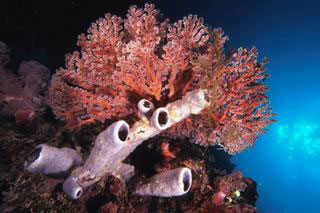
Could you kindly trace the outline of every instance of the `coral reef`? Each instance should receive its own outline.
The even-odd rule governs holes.
[[[243,176],[240,172],[235,172],[231,174],[230,175],[219,178],[217,178],[216,183],[217,192],[212,196],[212,200],[215,205],[219,206],[223,204],[225,200],[226,199],[227,199],[231,202],[232,201],[232,197],[238,197],[243,190],[245,189],[246,185],[244,181],[242,180]]]
[[[229,203],[227,199],[222,206],[215,206],[211,198],[217,190],[216,180],[221,178],[234,168],[229,161],[229,156],[221,150],[217,150],[213,147],[208,148],[178,140],[170,141],[170,150],[175,153],[175,158],[168,160],[162,153],[161,145],[163,140],[158,137],[150,139],[147,143],[143,143],[129,155],[125,162],[135,166],[135,176],[127,184],[108,174],[96,184],[88,188],[86,192],[76,201],[69,199],[62,189],[64,179],[56,179],[42,175],[25,172],[20,167],[38,142],[50,138],[47,143],[53,146],[76,148],[72,144],[82,144],[89,143],[91,138],[81,137],[82,141],[78,138],[65,134],[61,124],[44,120],[40,128],[32,132],[21,132],[21,129],[10,128],[9,132],[4,125],[0,123],[0,133],[2,144],[0,150],[3,154],[1,159],[4,163],[0,165],[0,187],[1,191],[0,198],[0,211],[23,212],[31,211],[36,212],[44,211],[63,212],[177,212],[237,212],[234,210],[240,208],[254,209],[255,198],[250,203],[246,197],[246,189],[252,188],[248,183],[245,190],[241,192],[240,197]],[[192,184],[189,192],[182,196],[169,197],[141,196],[133,193],[141,183],[147,183],[152,176],[173,169],[187,166],[192,172]],[[83,149],[83,156],[88,155],[89,149]],[[229,168],[227,172],[223,170]]]
[[[134,174],[134,167],[123,162],[141,143],[157,135],[161,132],[192,114],[196,114],[198,113],[209,104],[205,97],[205,91],[198,89],[187,93],[185,97],[182,99],[169,104],[164,108],[160,107],[153,111],[151,107],[149,109],[152,113],[151,117],[147,117],[149,111],[146,111],[145,107],[140,107],[146,103],[144,99],[138,102],[139,113],[141,116],[141,120],[137,121],[130,129],[128,123],[122,120],[115,122],[104,131],[100,133],[95,141],[95,144],[88,158],[83,166],[76,168],[65,182],[63,186],[65,191],[69,196],[71,198],[78,199],[82,193],[83,189],[87,188],[98,181],[108,173],[113,175],[123,181],[129,181]],[[149,102],[149,106],[153,106]]]
[[[221,29],[212,29],[204,24],[202,19],[191,15],[171,24],[168,19],[162,21],[160,13],[153,4],[146,4],[144,8],[130,7],[126,20],[109,14],[92,24],[87,35],[80,35],[78,41],[81,51],[66,55],[66,68],[60,68],[52,78],[46,102],[51,108],[56,117],[64,122],[64,128],[41,117],[39,122],[47,123],[47,129],[41,134],[39,129],[34,129],[27,149],[38,147],[25,164],[26,171],[41,173],[36,175],[15,171],[15,176],[4,176],[3,181],[5,206],[0,206],[0,210],[8,211],[14,205],[13,210],[22,211],[27,209],[56,211],[148,212],[257,212],[255,205],[257,198],[256,183],[238,172],[223,171],[216,161],[217,147],[230,154],[238,153],[253,145],[258,137],[272,121],[273,114],[266,95],[267,87],[264,82],[268,76],[265,72],[266,61],[258,63],[256,49],[239,49],[225,54],[224,45],[227,39]],[[0,106],[9,107],[17,122],[29,119],[30,113],[39,110],[43,104],[45,82],[49,77],[41,66],[35,62],[22,63],[18,72],[19,79],[4,68],[9,51],[0,48],[4,66],[0,66]],[[67,179],[51,179],[41,174],[61,176],[62,172]],[[10,149],[12,139],[8,136],[4,144]],[[24,195],[32,190],[29,196],[15,197],[15,193],[20,192]],[[47,145],[38,143],[50,137]],[[48,179],[48,184],[41,188],[41,183]],[[21,147],[11,152],[23,152]],[[67,145],[71,148],[56,148],[51,146],[62,147]],[[5,157],[7,161],[12,161],[9,155]],[[93,148],[88,146],[94,140]]]
[[[0,63],[0,114],[3,116],[14,116],[17,123],[24,123],[28,121],[38,113],[42,111],[46,108],[45,100],[45,96],[47,91],[47,87],[50,75],[49,70],[43,65],[36,61],[25,61],[21,62],[19,68],[17,72],[18,76],[9,70],[6,66],[9,62],[10,59],[9,54],[10,52],[4,48],[0,48]]]
[[[254,48],[250,50],[239,48],[238,51],[227,56],[223,56],[223,45],[226,40],[220,28],[213,31],[215,41],[208,49],[209,53],[201,58],[201,65],[206,70],[208,78],[204,78],[206,86],[204,87],[209,91],[210,101],[211,105],[200,114],[191,117],[178,124],[169,133],[175,137],[183,138],[188,137],[195,143],[207,146],[217,144],[230,154],[234,154],[242,151],[250,146],[254,145],[258,135],[264,133],[265,129],[270,123],[275,121],[269,119],[273,114],[272,109],[268,104],[268,100],[266,94],[267,86],[263,83],[269,74],[264,73],[266,61],[261,64],[257,64],[257,50]]]
[[[142,99],[146,99],[152,102],[155,107],[160,107],[182,98],[189,91],[200,88],[208,91],[208,99],[210,99],[210,106],[198,115],[191,116],[168,130],[166,134],[174,138],[190,138],[190,141],[207,146],[218,144],[231,154],[241,151],[249,146],[253,145],[257,137],[273,120],[268,120],[273,115],[265,93],[267,89],[264,82],[268,76],[264,71],[265,60],[261,65],[257,61],[257,52],[255,48],[249,50],[241,48],[227,55],[224,54],[224,44],[227,38],[221,29],[211,29],[203,24],[203,20],[195,16],[188,16],[171,25],[168,20],[161,21],[160,14],[153,5],[146,4],[144,10],[133,6],[129,9],[127,19],[122,18],[108,14],[94,23],[88,30],[88,35],[79,36],[78,44],[81,48],[81,52],[75,52],[66,56],[66,68],[61,68],[53,77],[49,91],[48,103],[58,118],[64,120],[66,127],[72,130],[78,130],[85,125],[93,123],[124,119],[131,124],[137,119],[137,103]]]
[[[201,19],[191,16],[171,26],[167,20],[160,22],[160,12],[152,5],[146,4],[145,9],[139,9],[132,5],[128,12],[128,18],[124,20],[118,17],[107,14],[104,18],[100,19],[89,28],[87,36],[83,35],[79,37],[78,44],[81,48],[81,53],[77,52],[68,55],[66,59],[66,68],[61,68],[53,77],[49,93],[48,103],[52,108],[58,118],[65,120],[66,127],[76,129],[88,123],[114,118],[118,119],[133,116],[138,101],[143,98],[150,100],[158,106],[163,105],[180,98],[185,95],[188,89],[195,88],[191,83],[195,84],[200,75],[198,66],[192,64],[192,57],[196,57],[197,50],[204,46],[208,38],[206,31]]]

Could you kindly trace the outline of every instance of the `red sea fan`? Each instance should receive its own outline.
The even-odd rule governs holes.
[[[267,86],[263,83],[268,76],[265,72],[265,62],[260,64],[257,60],[257,50],[254,48],[250,50],[240,48],[236,51],[225,55],[224,45],[228,38],[221,29],[211,29],[203,24],[203,19],[190,15],[171,25],[168,20],[161,21],[160,14],[153,5],[146,4],[143,10],[133,6],[128,10],[127,20],[108,14],[91,25],[88,31],[88,35],[80,35],[78,44],[81,48],[81,52],[75,52],[66,56],[66,68],[62,68],[53,76],[49,93],[48,103],[57,117],[65,121],[66,127],[72,130],[79,129],[84,125],[98,121],[104,122],[110,119],[136,119],[136,103],[143,98],[152,101],[156,107],[163,106],[183,97],[189,91],[200,88],[206,91],[210,100],[210,106],[201,113],[190,117],[172,127],[166,132],[168,136],[175,138],[187,137],[193,142],[207,146],[217,144],[221,145],[225,151],[233,154],[253,145],[257,137],[273,120],[268,119],[273,115],[269,106],[266,94]]]
[[[209,42],[208,53],[201,56],[197,62],[202,69],[205,69],[207,74],[203,79],[205,84],[203,88],[208,90],[210,97],[211,105],[199,115],[195,115],[171,128],[169,132],[171,136],[180,138],[185,137],[191,138],[191,141],[207,146],[217,144],[222,146],[224,150],[231,154],[237,153],[254,144],[258,135],[264,132],[266,127],[273,121],[269,119],[273,114],[266,95],[267,87],[264,83],[266,78],[270,75],[265,73],[265,69],[266,59],[261,65],[257,61],[258,51],[254,48],[250,50],[240,48],[227,56],[224,55],[224,44],[227,38],[223,36],[223,32],[220,28],[212,31],[213,42]]]
[[[48,103],[57,117],[65,121],[67,127],[71,129],[79,129],[84,125],[98,120],[102,122],[113,118],[118,119],[133,115],[137,102],[142,98],[146,98],[152,101],[156,105],[164,105],[181,97],[188,91],[194,88],[196,84],[190,85],[199,78],[199,67],[192,62],[198,57],[197,49],[204,47],[208,39],[207,28],[203,25],[202,20],[194,16],[187,17],[170,26],[168,20],[160,21],[160,13],[152,5],[146,4],[144,9],[139,9],[133,5],[128,12],[127,19],[123,20],[119,17],[108,15],[92,24],[88,31],[88,35],[80,35],[78,44],[81,48],[81,53],[75,52],[66,56],[66,68],[61,68],[53,77],[49,91]]]

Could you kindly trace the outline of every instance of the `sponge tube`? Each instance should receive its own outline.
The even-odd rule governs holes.
[[[150,116],[152,113],[154,109],[154,106],[152,102],[146,99],[143,99],[138,102],[137,106],[139,110],[138,114],[141,119],[143,116],[150,117]]]
[[[110,173],[115,172],[118,176],[124,175],[124,179],[129,179],[133,172],[134,172],[134,168],[129,167],[123,164],[119,164],[119,160],[117,156],[119,151],[125,146],[128,138],[129,130],[129,125],[125,121],[122,120],[115,122],[111,125],[104,131],[99,134],[95,142],[95,145],[87,160],[82,167],[78,167],[72,172],[71,176],[67,178],[63,184],[63,190],[70,198],[74,199],[78,199],[81,195],[84,189],[95,183],[101,179],[106,173]],[[121,171],[124,169],[123,173],[120,174],[116,173]]]
[[[192,174],[190,169],[185,167],[181,167],[183,168],[179,168],[172,170],[170,170],[160,174],[158,174],[150,178],[150,180],[146,183],[139,186],[137,188],[135,193],[139,195],[145,195],[165,197],[179,196],[184,194],[188,192],[190,190],[192,183]]]
[[[170,122],[169,113],[167,109],[162,107],[156,109],[153,114],[150,120],[152,126],[161,131],[166,129],[170,126]]]
[[[68,148],[58,148],[54,147],[44,144],[39,144],[35,150],[25,163],[24,166],[26,170],[32,173],[40,173],[51,176],[62,177],[69,175],[71,169],[75,166],[80,166],[83,162],[81,157],[79,153],[72,149]]]

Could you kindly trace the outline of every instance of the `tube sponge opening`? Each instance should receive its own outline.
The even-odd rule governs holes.
[[[123,124],[119,127],[118,134],[119,139],[124,142],[125,141],[127,140],[129,132],[129,129],[128,124],[124,123],[126,124]]]
[[[128,137],[129,131],[129,126],[125,121],[121,120],[116,122],[109,127],[112,127],[107,129],[111,131],[110,133],[111,133],[112,140],[113,140],[117,143],[122,143],[126,141]],[[109,134],[106,135],[109,136]]]
[[[183,188],[184,192],[188,192],[191,187],[192,183],[192,177],[191,170],[186,168],[184,168],[181,174],[182,174],[183,184]]]
[[[63,184],[63,190],[67,195],[69,197],[72,199],[79,199],[83,192],[83,190],[81,186],[76,182],[75,178],[71,177],[70,177],[66,179]]]
[[[54,147],[44,144],[39,144],[36,148],[31,154],[31,156],[25,161],[24,166],[25,170],[32,173],[41,173],[49,176],[56,177],[63,177],[69,175],[71,169],[76,166],[80,166],[83,162],[82,158],[78,152],[72,149],[68,148],[58,148]]]
[[[168,113],[167,113],[163,111],[161,111],[160,113],[159,111],[158,120],[158,121],[161,127],[162,125],[162,127],[165,126],[168,122]]]
[[[143,99],[139,101],[137,106],[139,110],[142,114],[146,114],[150,112],[154,109],[154,107],[153,103],[146,99]]]
[[[24,167],[26,168],[28,167],[40,157],[40,154],[42,150],[42,147],[36,147],[32,152],[25,162]]]
[[[167,109],[162,107],[155,110],[155,111],[152,116],[150,121],[153,126],[160,130],[164,130],[168,128],[170,124],[169,119],[169,113]]]

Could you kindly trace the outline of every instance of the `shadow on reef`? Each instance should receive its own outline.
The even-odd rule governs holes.
[[[49,112],[24,127],[16,126],[14,120],[5,120],[3,117],[0,127],[1,144],[0,149],[2,162],[0,166],[0,176],[1,200],[0,211],[5,212],[36,212],[41,210],[48,211],[93,212],[257,212],[254,207],[257,197],[256,182],[239,174],[235,179],[234,173],[235,165],[230,162],[231,156],[216,147],[207,148],[181,140],[173,140],[160,136],[148,140],[131,153],[125,162],[134,165],[136,169],[135,175],[129,182],[125,184],[113,176],[107,176],[96,184],[87,189],[81,198],[75,201],[68,199],[62,190],[63,179],[56,179],[37,174],[30,174],[24,171],[23,167],[24,161],[28,159],[34,148],[41,143],[45,143],[58,147],[71,147],[80,150],[84,158],[88,155],[92,141],[97,130],[88,129],[73,135],[65,131],[61,123],[54,122]],[[140,196],[133,193],[138,183],[145,182],[151,175],[182,166],[192,169],[192,185],[189,193],[182,196],[166,198],[162,197]],[[222,202],[216,205],[213,198],[216,193],[222,189],[226,195]],[[226,188],[224,182],[233,187]]]

